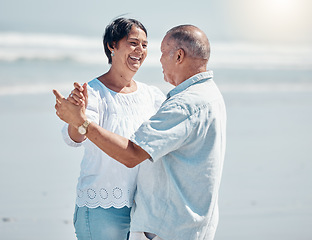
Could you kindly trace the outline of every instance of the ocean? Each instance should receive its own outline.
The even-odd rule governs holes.
[[[312,179],[311,175],[312,163],[309,151],[312,140],[312,46],[276,46],[236,42],[211,42],[212,52],[209,68],[214,71],[214,78],[224,96],[228,112],[227,148],[219,199],[220,205],[220,221],[215,240],[259,240],[294,239],[307,240],[312,238],[312,230],[310,226],[312,219]],[[83,149],[70,148],[64,143],[60,132],[63,124],[56,116],[54,108],[55,101],[52,89],[58,89],[65,97],[69,94],[73,82],[86,82],[100,75],[109,69],[102,47],[101,39],[71,35],[55,35],[2,32],[0,36],[0,120],[1,131],[0,172],[0,238],[7,240],[48,240],[52,239],[65,240],[75,239],[72,221],[75,199],[75,190]],[[151,39],[149,43],[149,57],[135,76],[135,80],[158,86],[165,94],[173,87],[164,81],[159,61],[160,39]]]

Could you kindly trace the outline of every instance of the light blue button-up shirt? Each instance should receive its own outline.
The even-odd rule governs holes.
[[[218,221],[218,195],[224,158],[226,137],[226,112],[223,98],[212,78],[212,72],[208,71],[194,76],[179,85],[169,92],[168,97],[157,113],[141,126],[131,138],[133,142],[149,153],[152,161],[144,161],[140,166],[135,200],[136,204],[133,208],[131,224],[131,231],[143,231],[153,233],[166,240],[204,240],[213,239]]]

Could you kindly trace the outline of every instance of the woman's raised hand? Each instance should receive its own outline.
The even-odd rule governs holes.
[[[87,83],[85,83],[81,86],[82,85],[76,82],[74,84],[74,88],[71,92],[69,96],[67,98],[68,101],[78,106],[79,105],[81,105],[82,103],[86,103],[83,105],[87,106],[88,95],[87,92]]]

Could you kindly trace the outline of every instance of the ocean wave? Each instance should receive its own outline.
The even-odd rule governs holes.
[[[8,33],[0,33],[0,61],[8,62],[23,61],[70,61],[88,64],[102,64],[107,62],[107,58],[104,52],[103,45],[101,37],[97,38],[93,37],[87,37],[68,35],[44,34],[18,33],[10,32]],[[150,60],[147,59],[145,65],[151,65],[155,64],[152,56]],[[151,53],[155,52],[154,44],[150,44],[149,49]],[[157,62],[159,62],[159,57],[157,56]],[[155,57],[155,54],[151,55]]]
[[[238,93],[251,93],[272,92],[312,92],[312,83],[311,83],[305,82],[307,83],[255,83],[249,84],[251,83],[227,84],[223,84],[219,86],[221,91],[225,93],[229,92]]]
[[[94,64],[100,61],[103,61],[103,51],[101,47],[101,39],[88,38],[84,37],[62,35],[42,34],[11,33],[10,33],[0,33],[0,61],[6,61],[11,62],[23,60],[33,61],[34,60],[57,61],[69,60],[86,63]]]
[[[261,83],[245,84],[241,83],[229,84],[219,84],[220,92],[227,93],[250,93],[273,92],[312,92],[312,83],[305,82],[307,83]],[[64,95],[67,95],[73,88],[73,84],[69,83],[49,83],[45,84],[33,84],[25,85],[3,86],[0,87],[0,96],[27,95],[46,94],[50,93],[51,95],[53,89],[57,89],[59,91]]]
[[[46,34],[19,33],[9,32],[2,32],[0,35],[0,61],[11,62],[23,60],[28,61],[40,60],[45,61],[71,61],[88,64],[101,64],[108,62],[103,50],[102,41],[101,37],[88,37],[68,35]],[[210,68],[290,68],[312,69],[312,46],[275,45],[271,45],[231,42],[211,42],[212,50],[210,62],[209,61]],[[144,64],[146,66],[160,66],[160,44],[161,40],[153,39],[149,41],[148,52],[148,56]]]
[[[309,45],[277,45],[234,42],[235,43],[227,42],[218,42],[212,45],[212,52],[210,61],[218,67],[235,68],[271,69],[275,68],[288,69],[286,68],[307,69],[312,69],[312,45],[308,46]]]
[[[47,83],[45,84],[33,84],[23,85],[5,86],[1,86],[0,89],[0,96],[24,95],[31,95],[42,94],[51,93],[52,95],[52,89],[56,89],[65,94],[65,93],[69,93],[73,88],[73,84],[67,83],[57,83],[59,84],[51,83]]]

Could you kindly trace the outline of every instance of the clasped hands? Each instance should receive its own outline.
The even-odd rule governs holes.
[[[83,124],[87,118],[85,114],[85,110],[88,102],[87,85],[87,83],[85,83],[82,87],[79,83],[75,82],[74,85],[74,89],[72,90],[70,95],[66,98],[58,91],[54,89],[53,92],[56,98],[56,105],[55,103],[56,114],[60,119],[76,128],[77,128]]]

